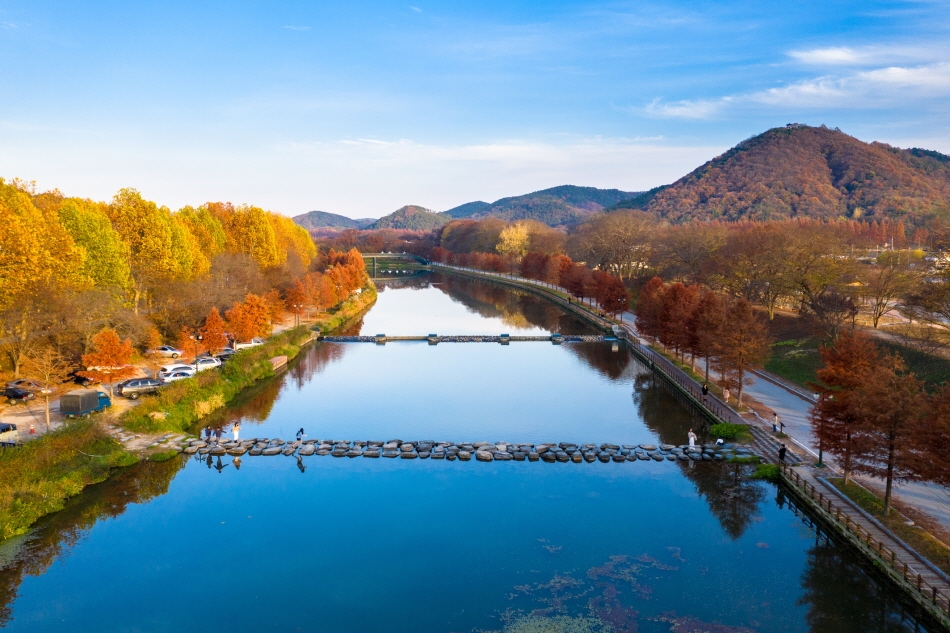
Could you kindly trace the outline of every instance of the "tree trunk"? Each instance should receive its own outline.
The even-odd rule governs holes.
[[[741,368],[738,371],[738,381],[737,404],[737,408],[741,407],[742,401],[743,390],[744,380],[744,372]]]
[[[884,501],[884,513],[885,517],[889,515],[891,496],[893,477],[894,463],[894,454],[895,448],[893,442],[889,446],[889,454],[888,458],[886,482]]]
[[[49,393],[44,394],[45,398],[45,417],[46,431],[49,432],[51,423],[50,420],[50,397]]]
[[[708,383],[709,381],[709,366],[710,364],[708,352],[705,356],[705,382]]]

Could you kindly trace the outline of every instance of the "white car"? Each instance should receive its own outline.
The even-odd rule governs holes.
[[[241,343],[236,342],[233,346],[234,350],[239,350],[253,347],[261,345],[264,343],[264,340],[259,338],[254,338],[249,341]]]
[[[204,357],[200,357],[189,366],[193,369],[197,368],[197,371],[202,371],[206,369],[216,368],[221,366],[221,362],[219,358],[205,356]]]
[[[196,374],[193,369],[189,370],[178,370],[171,373],[167,375],[162,375],[160,379],[165,384],[179,380],[192,377]]]
[[[174,364],[164,365],[159,370],[159,378],[161,378],[177,371],[190,371],[195,374],[195,369],[193,365],[181,363],[176,363]]]
[[[181,350],[168,345],[163,345],[147,351],[148,354],[153,354],[165,357],[178,358],[184,354]]]

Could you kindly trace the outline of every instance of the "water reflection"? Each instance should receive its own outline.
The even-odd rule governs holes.
[[[104,482],[86,488],[82,494],[68,501],[64,509],[41,519],[28,534],[7,541],[0,545],[0,605],[0,626],[6,626],[12,618],[12,605],[18,594],[19,588],[25,577],[42,575],[52,564],[63,557],[84,538],[97,522],[104,518],[114,518],[124,514],[130,504],[144,503],[167,493],[170,483],[185,462],[176,458],[163,463],[145,462],[124,470]]]

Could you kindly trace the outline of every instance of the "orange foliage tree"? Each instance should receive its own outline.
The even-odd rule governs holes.
[[[204,324],[200,330],[205,347],[213,353],[217,352],[226,347],[228,343],[226,332],[226,323],[218,311],[217,307],[213,307],[207,316]]]
[[[233,307],[226,312],[226,317],[235,340],[239,342],[245,342],[259,336],[266,336],[270,331],[271,327],[270,314],[270,308],[264,298],[254,294],[248,294],[243,303],[235,303]]]
[[[108,382],[110,387],[110,396],[113,396],[113,386],[115,382],[123,380],[135,374],[135,368],[129,365],[133,354],[133,347],[130,339],[122,341],[115,330],[110,328],[103,330],[92,339],[93,347],[93,352],[82,356],[82,362],[86,369],[80,374],[102,382]]]

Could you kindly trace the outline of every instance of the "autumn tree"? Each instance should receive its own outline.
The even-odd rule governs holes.
[[[245,342],[259,336],[266,336],[270,331],[270,310],[265,300],[260,296],[253,294],[249,294],[242,303],[236,303],[231,309],[226,312],[226,320],[237,342]]]
[[[110,398],[113,394],[113,387],[115,382],[123,380],[135,374],[135,368],[129,365],[133,354],[133,347],[130,338],[122,341],[114,329],[109,328],[103,330],[93,338],[93,352],[82,356],[82,363],[86,370],[79,373],[84,376],[103,382],[108,382],[110,386]]]
[[[862,385],[866,383],[867,377],[882,361],[879,350],[869,337],[859,332],[844,332],[831,344],[823,346],[819,349],[823,365],[817,372],[819,382],[811,385],[819,394],[819,400],[810,411],[810,419],[821,450],[836,456],[843,471],[845,483],[849,482],[859,450],[861,417],[858,411],[857,402]]]
[[[868,374],[856,393],[855,410],[861,420],[860,431],[862,438],[858,445],[860,451],[853,470],[885,480],[884,515],[889,513],[893,483],[923,480],[927,471],[922,467],[926,462],[920,442],[925,410],[922,382],[911,373],[906,373],[903,361],[895,355],[884,355],[881,362]]]
[[[755,313],[747,300],[741,298],[731,302],[726,311],[726,317],[716,344],[716,355],[728,381],[737,385],[737,403],[741,405],[745,376],[751,368],[761,365],[769,357],[770,349],[765,325]]]
[[[508,256],[516,259],[522,257],[528,250],[530,238],[527,226],[521,223],[515,223],[502,230],[499,236],[499,241],[495,249],[504,256]]]
[[[657,221],[654,216],[638,211],[618,211],[610,213],[597,214],[577,227],[572,233],[568,241],[568,248],[572,257],[616,274],[622,279],[628,279],[640,276],[648,266],[655,246],[655,233],[657,226]]]
[[[228,342],[226,331],[226,323],[218,311],[217,307],[213,307],[207,316],[203,325],[199,330],[204,340],[204,344],[207,349],[213,353],[219,352],[227,346]]]
[[[44,345],[30,352],[26,360],[25,366],[30,375],[39,380],[43,386],[41,393],[44,401],[46,431],[50,431],[50,403],[63,389],[63,383],[67,380],[69,372],[73,369],[74,365],[65,358],[53,347],[49,345]]]
[[[612,275],[605,275],[598,279],[597,300],[600,306],[605,312],[615,315],[618,313],[623,313],[629,306],[629,294],[625,285],[621,279]]]
[[[886,251],[879,256],[875,265],[867,266],[860,270],[858,276],[862,284],[861,295],[870,309],[873,327],[877,328],[881,318],[898,307],[898,301],[913,294],[925,271],[922,252],[904,251]]]
[[[663,298],[667,287],[659,277],[654,277],[641,289],[634,312],[636,319],[636,328],[643,335],[657,340],[661,333]]]
[[[687,341],[687,347],[691,355],[704,358],[705,368],[705,379],[708,383],[711,362],[726,323],[726,305],[721,295],[711,291],[703,291],[688,319],[687,327],[689,335]]]

